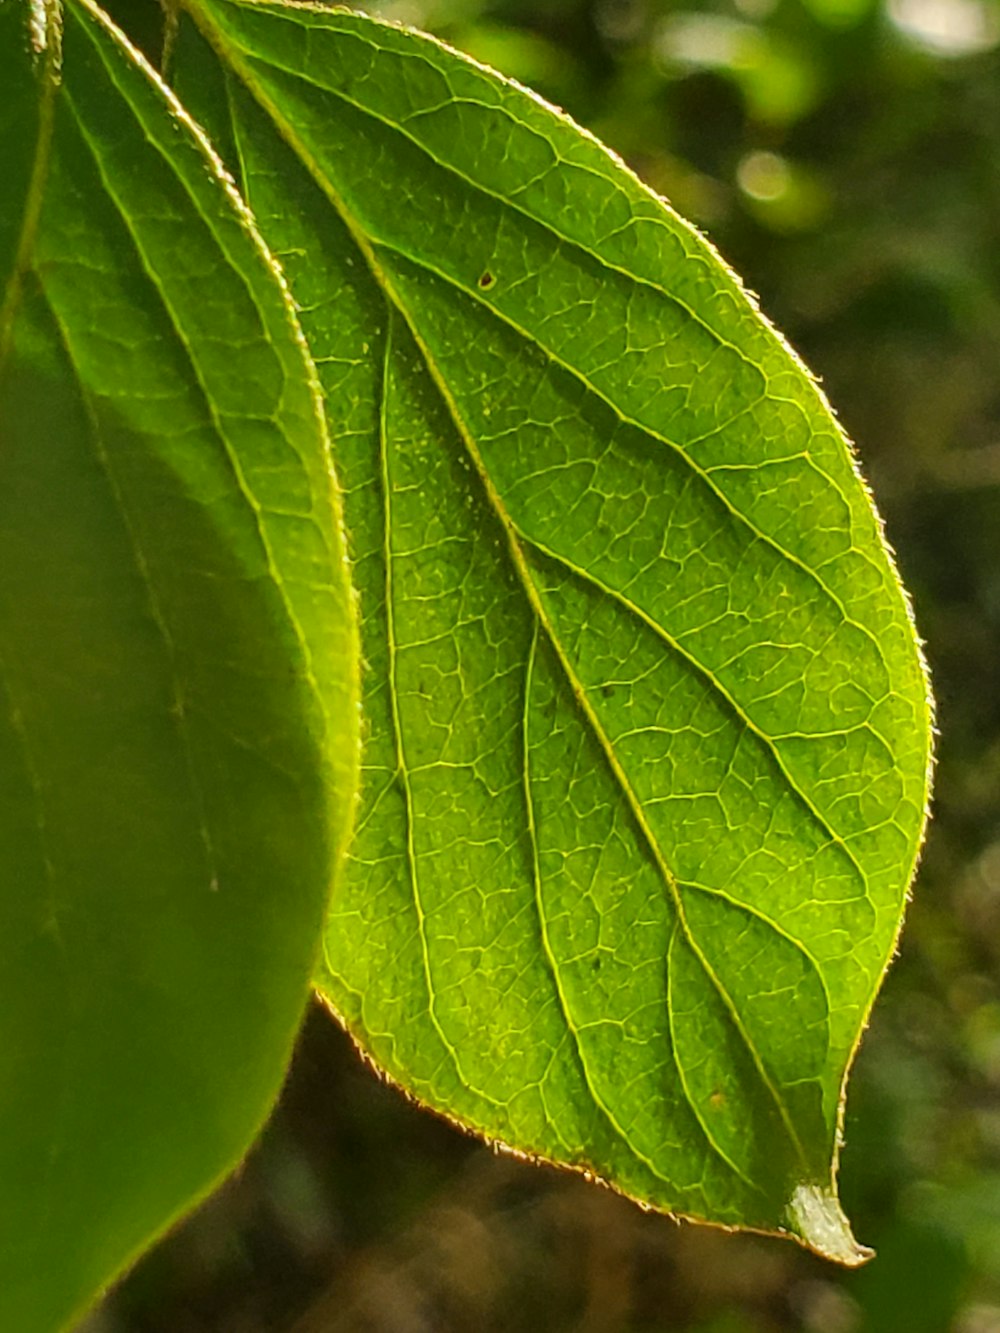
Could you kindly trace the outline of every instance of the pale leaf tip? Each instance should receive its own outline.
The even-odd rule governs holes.
[[[32,45],[36,55],[40,55],[46,50],[48,43],[49,18],[44,0],[30,0],[29,9],[29,29]]]
[[[811,1249],[825,1258],[849,1267],[857,1267],[872,1257],[873,1251],[855,1240],[848,1220],[834,1191],[816,1184],[801,1184],[796,1189],[788,1206],[794,1230]]]

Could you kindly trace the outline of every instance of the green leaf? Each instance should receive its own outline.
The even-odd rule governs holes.
[[[592,139],[526,92],[424,37],[345,13],[304,6],[190,0],[176,55],[177,85],[227,154],[264,233],[287,272],[328,399],[362,606],[366,728],[362,809],[347,874],[334,897],[319,988],[358,1041],[391,1078],[446,1115],[519,1151],[594,1173],[646,1204],[723,1224],[787,1233],[845,1264],[863,1259],[836,1199],[836,1162],[846,1073],[895,942],[925,818],[930,740],[927,689],[908,610],[849,447],[816,386],[709,246]]]
[[[277,270],[201,132],[87,0],[68,6],[0,6],[0,163],[21,162],[5,223],[16,216],[20,235],[0,234],[0,662],[0,1328],[26,1333],[59,1327],[243,1155],[278,1091],[309,988],[331,880],[346,841],[356,773],[356,643],[340,516],[314,371]],[[28,160],[15,139],[32,124]]]

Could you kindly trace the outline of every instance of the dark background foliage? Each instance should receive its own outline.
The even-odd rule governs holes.
[[[821,379],[859,448],[915,605],[936,685],[941,732],[935,820],[901,947],[854,1072],[841,1177],[844,1197],[860,1238],[880,1251],[868,1268],[845,1275],[784,1243],[675,1225],[578,1179],[490,1152],[380,1084],[322,1012],[310,1015],[277,1115],[240,1173],[140,1265],[86,1325],[88,1333],[551,1333],[653,1333],[654,1329],[710,1333],[1000,1333],[1000,7],[997,0],[396,0],[370,9],[428,29],[539,90],[598,134],[712,238]]]

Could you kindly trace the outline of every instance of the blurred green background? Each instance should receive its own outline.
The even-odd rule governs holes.
[[[240,1174],[147,1258],[86,1324],[87,1333],[550,1333],[651,1333],[659,1329],[711,1333],[1000,1333],[1000,3],[987,0],[396,0],[367,9],[429,30],[536,89],[594,131],[711,238],[822,380],[860,452],[913,600],[935,679],[941,731],[935,819],[904,937],[854,1073],[840,1180],[859,1238],[877,1248],[879,1258],[858,1273],[841,1273],[785,1243],[674,1224],[575,1178],[491,1153],[380,1084],[322,1012],[310,1015],[278,1113]]]

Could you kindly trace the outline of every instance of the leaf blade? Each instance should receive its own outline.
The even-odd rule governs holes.
[[[342,441],[351,529],[360,535],[366,654],[383,681],[368,685],[370,794],[348,878],[331,917],[323,991],[390,1074],[447,1113],[529,1152],[588,1167],[656,1206],[802,1235],[844,1262],[860,1259],[833,1196],[843,1079],[893,944],[923,825],[929,746],[926,688],[907,610],[851,454],[815,386],[707,246],[592,141],[522,91],[425,39],[359,18],[303,7],[195,2],[188,6],[220,57],[248,195],[275,247],[293,255],[302,228],[320,276],[288,263],[317,361],[349,338],[323,311],[342,299],[358,360],[376,344],[385,382],[350,381],[342,363],[325,380],[329,406],[390,447],[391,467]],[[280,173],[299,217],[289,223],[267,181]],[[417,895],[394,888],[387,864],[422,882]],[[391,812],[404,749],[410,755],[402,802]],[[633,903],[620,885],[645,885]],[[531,749],[539,761],[523,792]]]

